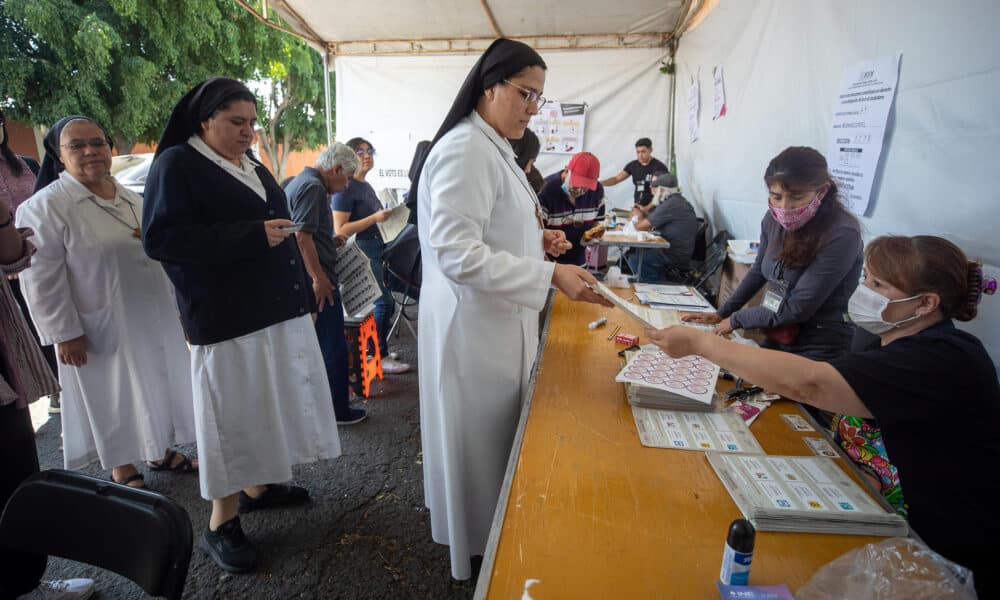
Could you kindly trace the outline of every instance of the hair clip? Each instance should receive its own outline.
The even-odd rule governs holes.
[[[978,305],[981,301],[984,295],[995,295],[998,285],[996,278],[985,276],[981,265],[976,265],[975,270],[977,280],[973,282],[974,284],[969,292],[970,298],[974,298],[974,305]]]
[[[981,290],[983,294],[988,295],[994,295],[997,291],[998,286],[998,282],[996,278],[992,277],[984,277],[982,280],[982,286]]]

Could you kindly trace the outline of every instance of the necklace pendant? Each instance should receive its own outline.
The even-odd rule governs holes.
[[[142,239],[141,233],[141,229],[139,228],[134,228],[132,233],[132,237],[133,237],[140,240]]]

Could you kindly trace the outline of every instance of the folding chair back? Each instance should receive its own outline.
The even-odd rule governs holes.
[[[181,598],[188,570],[193,541],[191,520],[184,508],[166,496],[149,490],[132,488],[78,473],[60,470],[49,470],[33,475],[22,483],[10,498],[0,518],[0,545],[12,550],[57,556],[107,569],[131,579],[150,595],[177,599]]]

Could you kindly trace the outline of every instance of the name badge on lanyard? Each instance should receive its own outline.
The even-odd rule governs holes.
[[[764,296],[761,305],[773,312],[777,313],[786,295],[788,286],[783,277],[784,269],[783,264],[777,264],[777,281],[772,281],[768,283],[768,288]]]

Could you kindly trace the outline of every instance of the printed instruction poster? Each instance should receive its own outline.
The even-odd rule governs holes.
[[[586,103],[547,102],[539,112],[531,118],[528,127],[538,136],[541,146],[540,151],[544,153],[569,154],[575,154],[583,150],[586,113]]]
[[[695,142],[698,138],[699,134],[699,128],[700,94],[700,72],[692,77],[688,95],[689,127],[689,134],[691,143]]]
[[[834,105],[830,150],[827,155],[831,173],[838,185],[843,201],[848,209],[855,214],[864,215],[868,210],[873,182],[882,152],[886,125],[896,91],[901,54],[857,63],[844,70]]]

